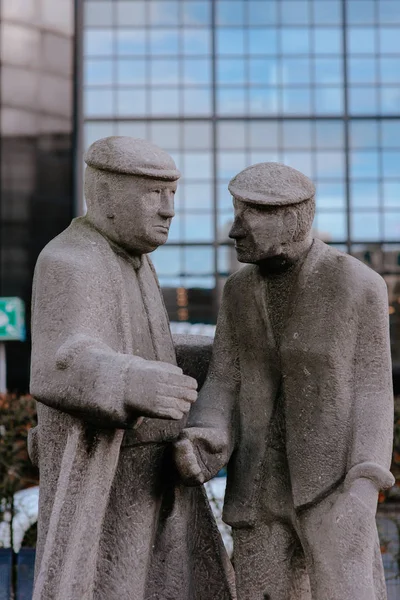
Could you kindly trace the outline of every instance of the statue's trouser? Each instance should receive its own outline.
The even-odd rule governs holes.
[[[321,502],[297,515],[294,511],[291,496],[289,473],[283,455],[270,449],[265,463],[268,471],[264,479],[262,508],[259,521],[254,528],[233,529],[234,547],[234,561],[238,600],[386,600],[386,592],[383,569],[375,520],[365,505],[354,496],[341,496],[342,485]],[[334,507],[339,497],[343,503],[343,509],[338,512]]]

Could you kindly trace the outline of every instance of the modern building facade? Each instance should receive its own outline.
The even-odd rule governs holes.
[[[390,293],[394,360],[400,362],[400,301],[400,2],[392,0],[84,0],[84,97],[85,145],[102,136],[115,134],[145,137],[172,153],[183,175],[177,196],[176,214],[168,244],[153,255],[172,318],[215,323],[220,290],[234,263],[227,235],[232,216],[231,199],[226,187],[230,177],[246,166],[261,161],[280,161],[294,166],[317,182],[317,214],[314,227],[321,238],[364,260],[386,277]]]
[[[39,252],[48,241],[68,225],[73,215],[73,104],[74,8],[72,0],[2,0],[0,11],[0,72],[1,84],[0,107],[0,297],[20,297],[25,302],[28,334],[26,342],[6,342],[7,366],[7,385],[9,390],[27,391],[29,384],[30,341],[29,336],[30,304],[33,269]]]

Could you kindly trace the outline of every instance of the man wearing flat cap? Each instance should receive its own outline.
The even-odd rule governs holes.
[[[233,527],[235,569],[238,600],[383,600],[386,595],[375,517],[379,489],[392,487],[394,480],[389,470],[392,444],[393,412],[387,293],[383,279],[364,264],[312,237],[311,231],[315,207],[313,183],[297,170],[277,163],[262,163],[247,168],[232,179],[228,187],[233,197],[235,217],[230,233],[240,262],[249,264],[229,278],[225,286],[208,377],[176,447],[176,461],[183,477],[190,485],[208,480],[227,464],[228,474],[223,519]]]
[[[148,254],[166,242],[174,208],[174,195],[180,175],[170,155],[144,140],[113,136],[93,143],[86,155],[85,192],[88,214],[77,219],[42,251],[36,267],[33,290],[31,392],[38,402],[38,425],[29,437],[30,454],[40,471],[40,506],[34,600],[232,600],[233,594],[227,557],[203,489],[190,490],[178,483],[169,450],[184,425],[189,407],[197,398],[197,383],[177,366],[176,354],[158,282]]]

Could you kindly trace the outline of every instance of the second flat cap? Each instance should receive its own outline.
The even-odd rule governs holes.
[[[270,162],[256,164],[246,168],[233,178],[229,183],[228,188],[232,196],[244,202],[261,205],[278,206],[292,205],[302,202],[311,198],[315,195],[315,187],[312,181],[307,177],[296,169],[280,163]]]
[[[182,175],[177,168],[173,159],[169,154],[157,146],[143,139],[124,136],[112,136],[100,139],[91,144],[84,157],[85,161],[87,165],[98,169],[111,172],[159,179],[173,181],[178,179]]]

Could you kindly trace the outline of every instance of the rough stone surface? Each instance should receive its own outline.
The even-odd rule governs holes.
[[[33,288],[31,391],[38,402],[38,427],[30,434],[29,449],[40,470],[39,522],[34,600],[229,600],[235,597],[232,570],[203,488],[189,489],[181,484],[172,460],[172,446],[186,422],[188,410],[197,397],[196,382],[177,366],[174,346],[157,278],[147,253],[166,242],[172,216],[176,181],[162,179],[162,171],[171,167],[171,159],[158,148],[154,165],[160,179],[108,172],[89,165],[86,172],[87,216],[77,219],[42,251],[36,267]],[[117,154],[119,139],[112,138],[109,146],[117,157],[128,155],[130,160],[145,142],[124,138]],[[183,345],[179,345],[179,359],[187,364],[192,376],[196,376],[196,357],[192,347],[190,360],[185,358]],[[103,161],[105,140],[101,140],[88,151],[94,165],[98,147]],[[203,379],[206,357],[199,359]]]
[[[253,180],[258,190],[264,185],[266,208],[234,198],[235,218],[230,234],[235,241],[238,260],[249,264],[229,278],[224,289],[209,374],[176,447],[175,458],[183,478],[191,485],[208,480],[227,464],[228,474],[223,519],[232,526],[234,543],[233,559],[239,600],[385,600],[386,590],[375,522],[378,491],[395,483],[389,469],[392,449],[393,409],[387,292],[384,280],[361,262],[311,237],[311,222],[300,216],[306,202],[283,208],[267,200],[271,185],[279,188],[277,181],[290,168],[271,164],[253,166],[244,197],[251,198]],[[298,197],[296,180],[292,180],[291,197]]]

